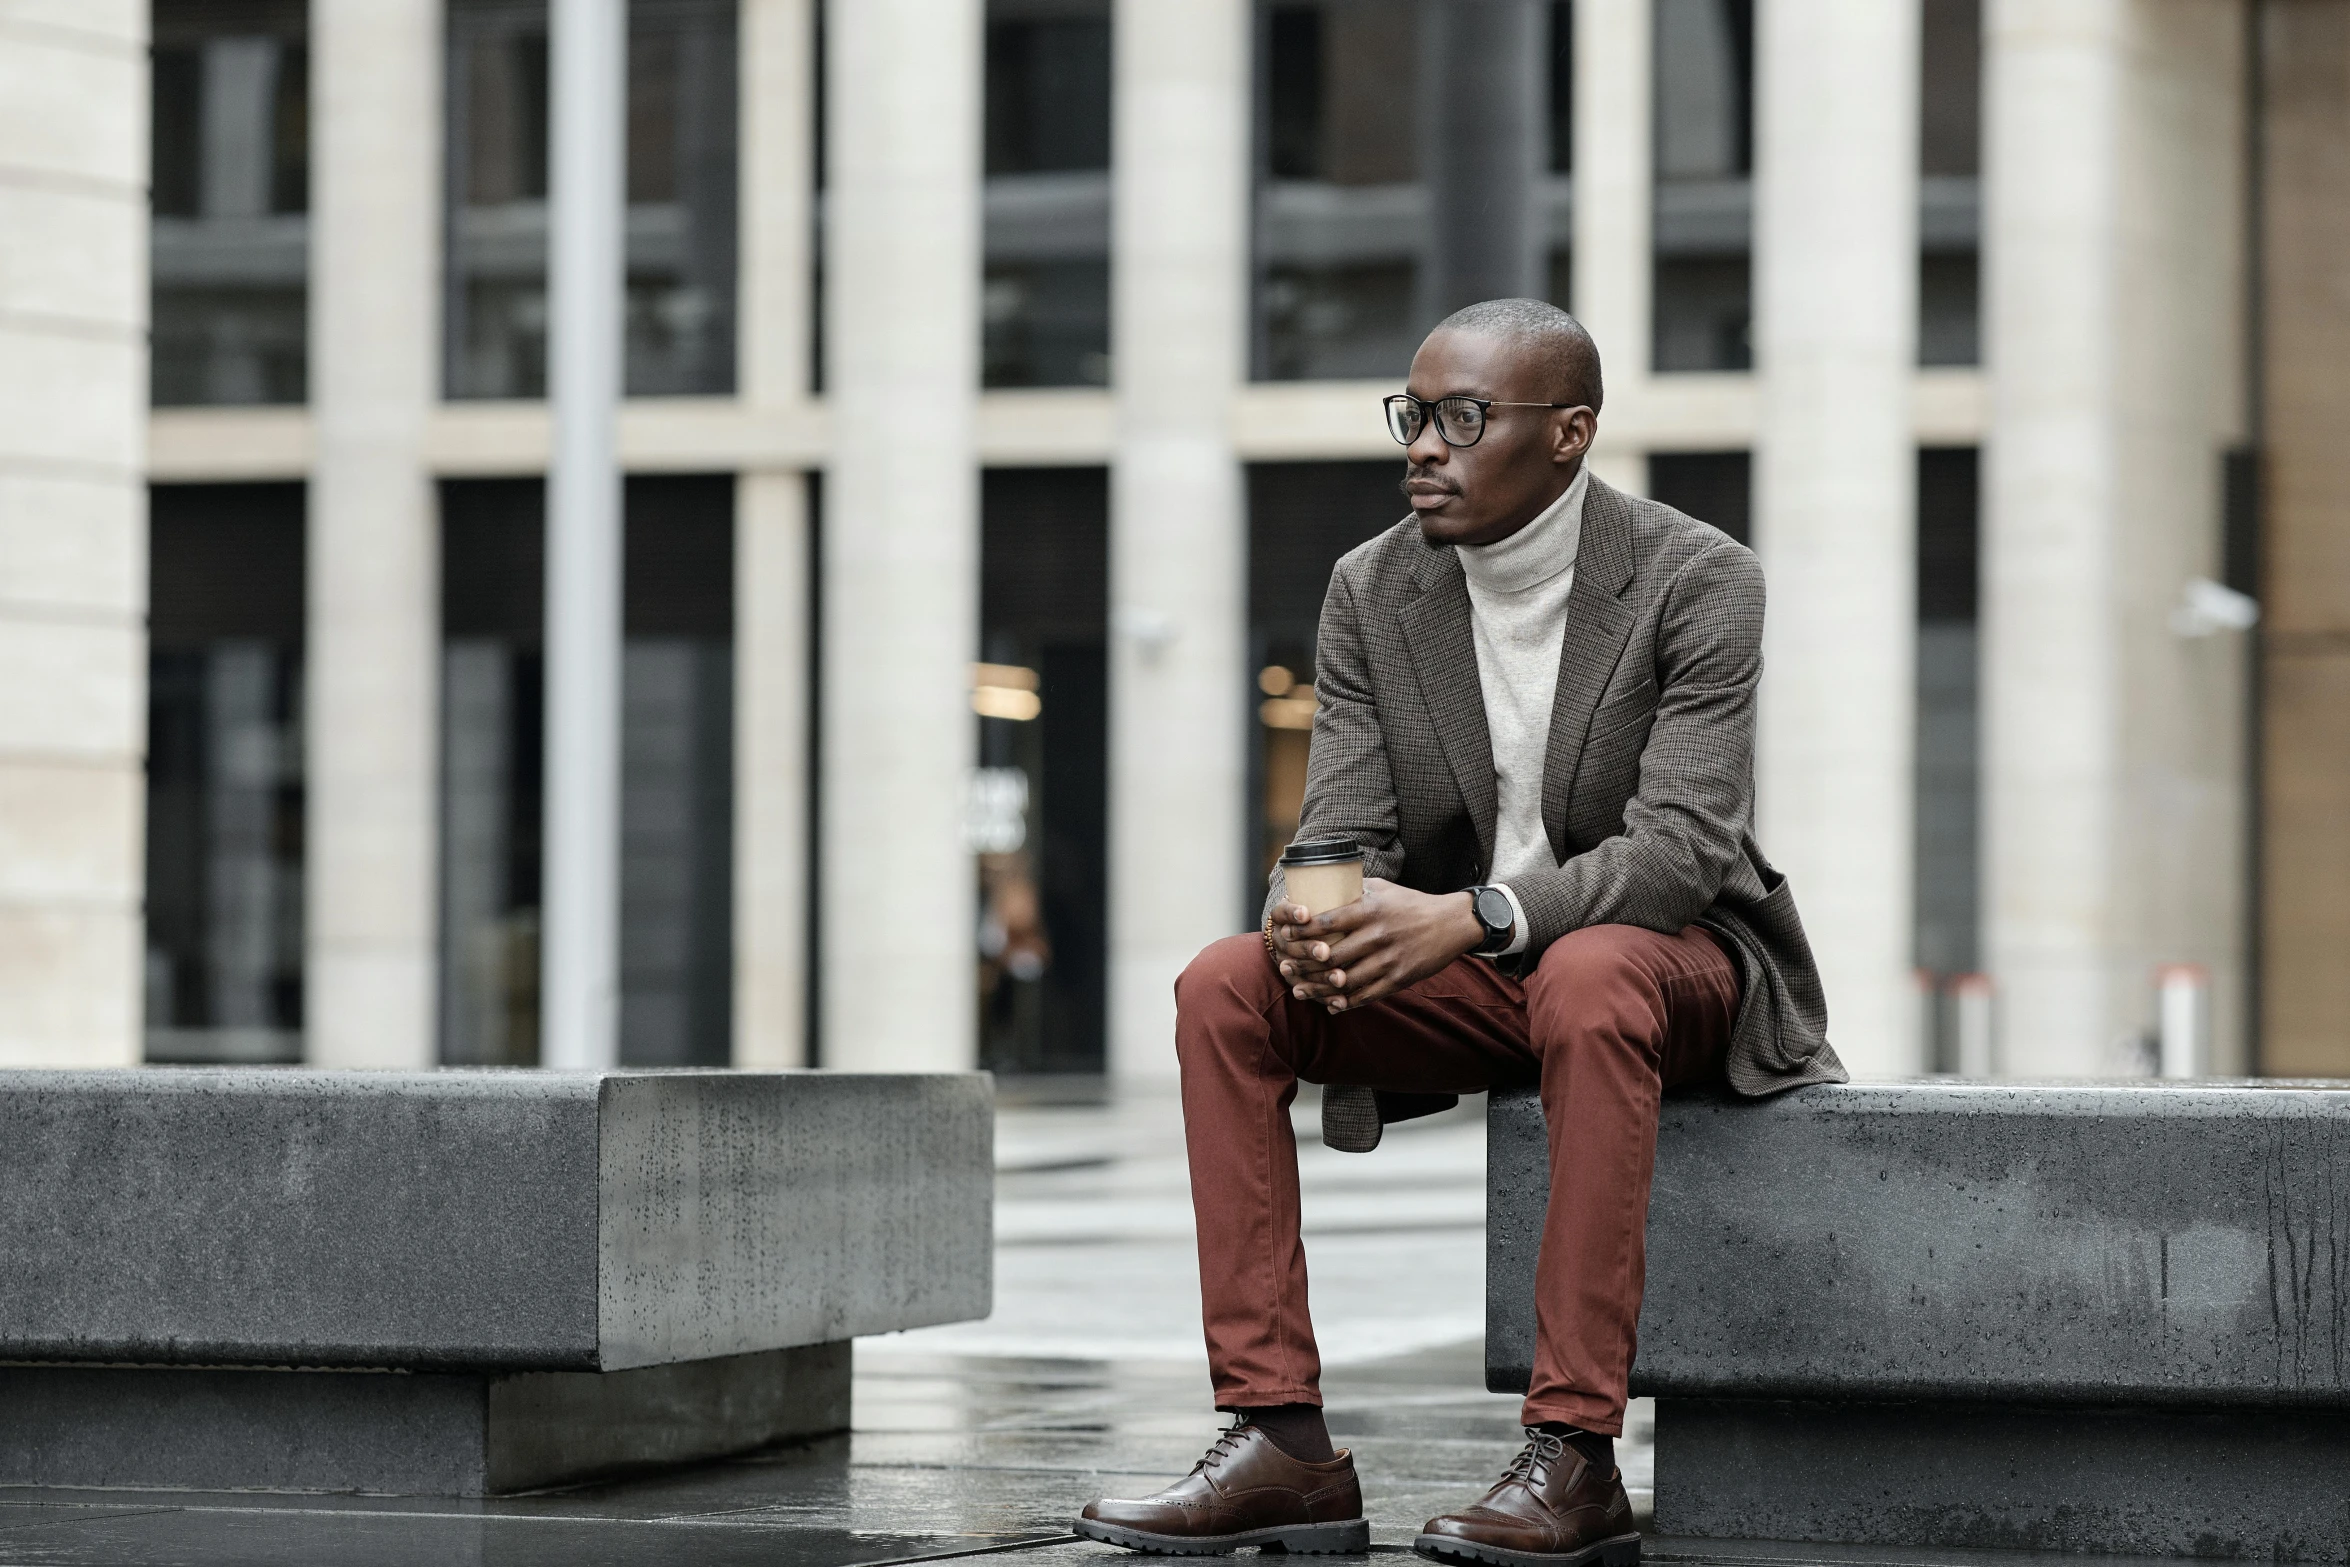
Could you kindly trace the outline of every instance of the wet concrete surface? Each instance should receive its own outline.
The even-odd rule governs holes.
[[[268,1493],[121,1492],[0,1489],[0,1567],[106,1563],[134,1567],[437,1567],[450,1563],[512,1567],[723,1567],[866,1567],[965,1558],[1048,1567],[1126,1567],[1131,1554],[1069,1536],[1068,1519],[1092,1495],[1144,1493],[1187,1471],[1223,1421],[1210,1406],[1197,1324],[1197,1280],[1178,1124],[1171,1100],[1142,1098],[1114,1106],[1008,1104],[999,1127],[997,1310],[994,1319],[858,1343],[853,1433],[666,1474],[491,1500]],[[1347,1157],[1309,1146],[1302,1164],[1307,1243],[1333,1436],[1357,1454],[1378,1557],[1402,1555],[1424,1519],[1473,1499],[1516,1451],[1516,1398],[1485,1393],[1481,1337],[1484,1139],[1475,1101],[1452,1115],[1393,1129],[1378,1154]],[[1655,1540],[1650,1560],[1766,1567],[1914,1563],[2014,1567],[2019,1555]],[[1642,1404],[1618,1455],[1639,1501],[1651,1470]]]

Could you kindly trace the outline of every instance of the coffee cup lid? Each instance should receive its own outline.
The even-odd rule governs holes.
[[[1305,866],[1342,863],[1361,860],[1361,849],[1354,839],[1343,837],[1322,837],[1292,841],[1280,857],[1279,863],[1284,866]]]

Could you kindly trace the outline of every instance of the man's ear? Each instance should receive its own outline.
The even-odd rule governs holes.
[[[1553,452],[1555,462],[1569,462],[1586,455],[1595,437],[1595,420],[1587,408],[1577,407],[1560,411],[1553,425]]]

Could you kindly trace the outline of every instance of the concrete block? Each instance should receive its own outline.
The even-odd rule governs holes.
[[[848,1428],[851,1348],[844,1342],[616,1372],[424,1372],[59,1366],[0,1366],[0,1485],[485,1495],[718,1456]]]
[[[1763,1103],[1680,1098],[1665,1104],[1648,1221],[1648,1268],[1632,1392],[1657,1396],[1656,1518],[1667,1535],[2341,1561],[2350,1538],[2350,1184],[2350,1091],[2287,1083],[1820,1086]],[[1532,1352],[1535,1259],[1547,1195],[1547,1152],[1539,1102],[1521,1091],[1490,1099],[1487,1375],[1496,1391],[1526,1387]]]
[[[2191,1406],[2350,1408],[2350,1160],[2350,1091],[2291,1084],[2091,1085],[1827,1085],[1764,1102],[1677,1098],[1664,1106],[1648,1227],[1648,1265],[1633,1391],[1660,1396],[1857,1400],[1930,1398]],[[1534,1253],[1548,1190],[1540,1111],[1531,1094],[1495,1094],[1489,1112],[1488,1378],[1497,1387],[1524,1387],[1531,1361]]]
[[[2350,1416],[2331,1410],[2249,1411],[1955,1403],[1853,1404],[1661,1398],[1658,1403],[1654,1527],[1669,1536],[2099,1553],[2106,1556],[2180,1556],[2342,1562],[2350,1542]]]
[[[985,1315],[991,1301],[992,1091],[985,1075],[492,1072],[388,1073],[173,1069],[138,1072],[22,1072],[0,1084],[0,1360],[466,1371],[608,1371],[782,1349]]]

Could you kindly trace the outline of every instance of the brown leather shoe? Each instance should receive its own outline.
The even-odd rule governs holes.
[[[1341,1448],[1329,1463],[1306,1463],[1283,1453],[1260,1428],[1238,1423],[1224,1432],[1186,1478],[1150,1497],[1137,1500],[1101,1499],[1087,1505],[1073,1527],[1082,1536],[1155,1554],[1226,1554],[1242,1546],[1273,1547],[1308,1553],[1364,1552],[1370,1540],[1350,1452]]]
[[[1413,1545],[1416,1553],[1439,1561],[1485,1563],[1508,1567],[1632,1567],[1640,1558],[1640,1543],[1619,1472],[1612,1467],[1602,1474],[1562,1437],[1529,1428],[1527,1445],[1503,1476],[1480,1500],[1463,1511],[1429,1520]]]

